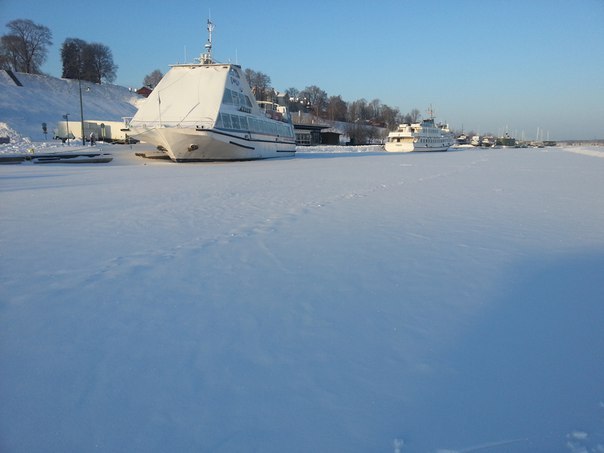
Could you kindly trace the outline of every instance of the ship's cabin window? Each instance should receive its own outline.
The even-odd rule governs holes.
[[[227,88],[224,92],[222,102],[223,104],[239,106],[244,106],[251,109],[253,104],[248,96],[246,95]]]
[[[236,115],[229,115],[231,116],[232,128],[237,130],[242,129],[240,126],[239,119],[240,117]]]
[[[216,122],[216,127],[226,129],[241,131],[248,131],[253,133],[275,135],[283,137],[293,137],[293,131],[290,124],[257,118],[225,113],[220,113],[220,114]]]
[[[232,94],[232,90],[228,89],[225,89],[222,102],[224,104],[233,104]]]
[[[228,129],[232,129],[232,125],[230,117],[232,115],[222,114],[222,122],[224,127]]]
[[[222,99],[223,104],[234,105],[238,106],[241,105],[246,105],[245,96],[233,90],[226,88],[223,95],[223,101]]]
[[[232,94],[233,104],[239,106],[237,105],[241,105],[240,99],[240,95],[238,92],[234,91],[232,91]]]

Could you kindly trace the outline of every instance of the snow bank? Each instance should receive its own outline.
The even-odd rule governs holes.
[[[565,148],[567,151],[588,156],[595,157],[604,158],[604,147],[600,146],[582,146],[580,147],[567,147]]]

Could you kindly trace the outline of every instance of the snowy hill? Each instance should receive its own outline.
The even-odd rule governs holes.
[[[47,123],[48,131],[48,138],[52,139],[52,132],[64,114],[70,113],[70,120],[80,121],[79,85],[77,80],[61,79],[48,76],[22,73],[15,73],[16,79],[22,86],[18,85],[6,71],[0,71],[0,137],[10,136],[12,143],[19,137],[27,137],[33,141],[45,140],[41,123]],[[130,89],[116,85],[82,82],[82,97],[84,117],[112,121],[120,121],[124,117],[133,116],[137,110],[137,104],[145,99]]]

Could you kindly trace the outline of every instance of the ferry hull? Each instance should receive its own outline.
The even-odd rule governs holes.
[[[390,142],[385,144],[385,150],[388,152],[445,152],[453,145],[446,144],[442,146],[433,146],[429,147],[423,146],[417,146],[413,144],[403,143]]]
[[[389,152],[443,152],[448,150],[454,143],[453,135],[450,132],[447,125],[443,124],[436,124],[433,117],[422,121],[421,123],[404,123],[398,126],[397,130],[389,133],[385,145],[385,150]]]
[[[212,161],[231,161],[252,160],[287,157],[295,156],[295,143],[273,137],[253,134],[235,134],[213,129],[209,130],[200,130],[189,128],[174,128],[157,128],[139,131],[134,130],[132,136],[142,141],[152,144],[166,152],[172,161],[179,162]]]

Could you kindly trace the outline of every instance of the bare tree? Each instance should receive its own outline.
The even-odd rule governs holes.
[[[381,101],[378,99],[373,99],[373,100],[369,102],[367,106],[368,112],[368,120],[375,121],[379,119],[381,115],[381,111],[382,107]]]
[[[297,88],[293,87],[289,87],[285,92],[289,99],[295,101],[299,96],[300,91]]]
[[[246,69],[244,72],[246,78],[257,101],[265,101],[269,99],[273,90],[270,85],[271,83],[270,77],[264,73],[255,71],[251,69]]]
[[[348,107],[348,122],[355,123],[368,121],[368,115],[367,102],[364,98],[351,102]]]
[[[383,104],[381,114],[381,120],[385,125],[387,129],[392,130],[396,128],[402,121],[401,117],[400,112],[397,108],[392,108]]]
[[[348,108],[347,103],[339,96],[332,96],[328,98],[326,110],[327,110],[327,119],[334,121],[346,121],[346,117]]]
[[[316,116],[320,117],[324,116],[327,104],[327,93],[323,90],[317,86],[313,85],[308,87],[307,87],[300,93],[300,97],[305,98],[308,102],[312,111]]]
[[[84,48],[83,57],[83,80],[87,80],[96,83],[101,83],[103,80],[110,83],[114,81],[116,77],[117,66],[114,64],[111,50],[106,45],[99,43],[91,43]]]
[[[300,91],[295,87],[291,87],[285,90],[287,101],[287,105],[291,113],[292,112],[298,112],[300,108],[299,99],[299,95]]]
[[[369,143],[369,132],[370,128],[365,125],[357,123],[349,123],[346,129],[346,132],[350,139],[350,145],[361,145]]]
[[[11,21],[7,24],[7,28],[10,30],[9,34],[2,36],[0,43],[0,53],[3,66],[9,65],[12,70],[22,72],[36,74],[41,73],[41,67],[46,60],[48,51],[48,46],[52,45],[52,34],[49,28],[45,26],[36,24],[33,21],[25,19],[19,19]]]
[[[410,118],[412,123],[416,123],[418,122],[421,115],[419,110],[417,108],[413,108],[415,109],[412,109],[410,113],[409,112]]]
[[[144,78],[143,85],[152,89],[156,87],[163,77],[163,73],[158,69],[156,69],[149,74]]]

